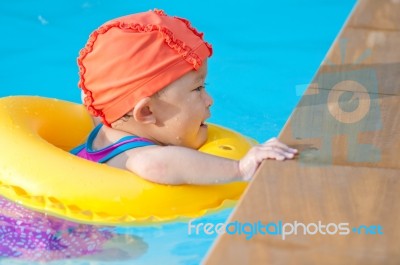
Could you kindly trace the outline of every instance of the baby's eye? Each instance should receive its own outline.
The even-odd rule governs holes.
[[[204,89],[205,89],[205,86],[203,85],[201,86],[200,86],[194,89],[194,91],[198,91],[199,92]]]
[[[207,84],[208,83],[204,83],[204,84],[194,89],[193,91],[198,91],[199,92],[204,89],[206,88]]]

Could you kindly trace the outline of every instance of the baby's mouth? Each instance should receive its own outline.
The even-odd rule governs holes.
[[[210,118],[211,115],[210,114],[201,122],[200,127],[206,128],[209,126],[205,123],[208,118]]]
[[[202,121],[200,125],[200,127],[205,128],[209,127],[208,126],[205,122],[206,120],[206,119]]]

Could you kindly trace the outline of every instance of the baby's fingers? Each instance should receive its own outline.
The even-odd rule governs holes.
[[[291,159],[293,158],[295,154],[294,153],[281,148],[276,146],[260,146],[260,149],[269,154],[269,156],[274,156],[270,158],[273,158],[279,160]]]
[[[258,146],[255,150],[254,155],[258,163],[260,163],[263,161],[261,160],[270,159],[275,159],[280,161],[285,160],[285,154],[282,153],[278,151],[274,150],[270,147],[266,147]]]
[[[280,149],[284,151],[284,152],[288,152],[294,154],[295,154],[299,151],[297,149],[291,148],[278,140],[277,138],[272,138],[261,145],[263,146],[272,146]]]

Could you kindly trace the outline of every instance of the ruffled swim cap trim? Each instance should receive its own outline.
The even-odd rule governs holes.
[[[99,28],[91,33],[85,47],[80,50],[77,62],[79,69],[79,75],[80,79],[78,85],[85,93],[84,103],[91,115],[98,117],[100,117],[105,125],[111,127],[111,124],[107,121],[106,116],[102,110],[97,108],[93,105],[94,99],[90,90],[85,86],[85,77],[86,69],[83,62],[87,55],[92,52],[95,43],[99,35],[107,33],[111,28],[118,28],[124,30],[130,30],[137,33],[146,33],[155,31],[159,31],[163,37],[165,43],[179,54],[180,54],[183,59],[193,66],[195,70],[199,69],[202,64],[201,58],[195,53],[193,49],[180,40],[175,37],[172,31],[163,26],[150,24],[146,25],[138,23],[127,23],[120,21],[114,21],[99,27]],[[186,26],[191,31],[202,40],[208,49],[211,57],[212,53],[212,46],[203,39],[204,34],[193,28],[188,20],[177,17],[173,17],[183,22]],[[156,9],[152,11],[160,16],[167,16],[164,11]]]

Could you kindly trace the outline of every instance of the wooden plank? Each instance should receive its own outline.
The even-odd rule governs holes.
[[[346,27],[342,32],[340,36],[333,45],[326,58],[327,58],[326,64],[337,65],[360,65],[383,64],[381,63],[390,64],[400,63],[400,54],[395,50],[398,50],[400,46],[400,31],[373,30],[364,28]]]
[[[296,147],[301,150],[299,161],[301,163],[345,165],[392,168],[400,168],[400,161],[397,155],[400,145],[400,111],[399,107],[400,96],[368,93],[358,97],[356,106],[352,112],[341,109],[340,102],[334,101],[341,96],[346,96],[346,92],[341,90],[319,89],[309,89],[300,102],[281,134],[281,138],[285,142]],[[345,101],[342,105],[353,105]],[[354,96],[350,93],[349,97]]]
[[[205,264],[400,264],[400,252],[396,249],[400,242],[400,230],[396,228],[400,220],[400,161],[397,154],[400,147],[400,44],[400,0],[359,0],[345,26],[333,44],[324,61],[280,135],[281,140],[300,149],[302,154],[294,161],[280,162],[265,161],[250,184],[229,221],[266,223],[276,221],[314,223],[320,221],[324,223],[335,223],[348,222],[353,228],[362,225],[381,225],[384,230],[384,235],[369,235],[352,233],[348,235],[297,235],[283,240],[277,236],[257,235],[247,241],[244,235],[222,234],[205,260]]]
[[[349,227],[379,225],[383,227],[383,235],[359,234],[352,232],[347,235],[303,235],[303,230],[299,228],[299,234],[287,236],[283,241],[281,236],[256,234],[252,239],[246,241],[246,235],[232,235],[224,234],[218,241],[205,264],[357,264],[399,264],[400,256],[398,245],[400,238],[400,231],[397,227],[400,222],[400,179],[398,170],[366,168],[359,168],[355,170],[351,167],[342,166],[324,167],[306,167],[294,161],[287,162],[284,167],[276,161],[268,161],[258,173],[258,177],[252,182],[251,186],[238,207],[242,210],[236,213],[229,222],[254,223],[260,221],[264,224],[281,221],[285,223],[301,222],[305,224],[316,223],[320,221],[323,226],[332,223],[349,223]],[[335,231],[330,227],[331,232]]]
[[[348,26],[354,27],[383,30],[387,30],[387,31],[400,29],[400,0],[363,0],[359,2],[357,8],[349,19]]]

